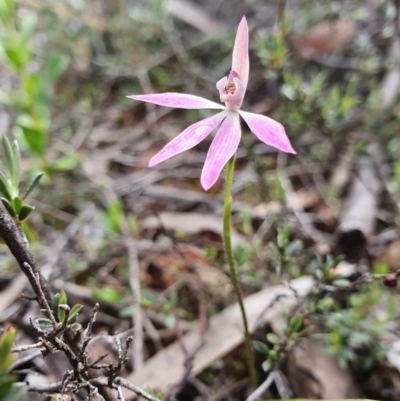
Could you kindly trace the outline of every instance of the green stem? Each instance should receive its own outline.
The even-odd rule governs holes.
[[[228,162],[226,165],[226,174],[224,198],[223,225],[223,237],[227,261],[229,266],[232,283],[236,294],[240,309],[244,328],[244,332],[246,351],[249,368],[250,379],[252,387],[256,389],[257,383],[257,377],[255,367],[254,357],[251,340],[249,332],[247,319],[242,296],[240,288],[232,250],[231,239],[231,211],[232,199],[231,192],[235,160],[235,154]]]

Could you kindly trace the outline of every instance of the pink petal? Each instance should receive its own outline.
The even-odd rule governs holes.
[[[184,151],[192,148],[195,146],[208,136],[221,122],[226,116],[226,112],[220,112],[220,113],[202,120],[188,127],[184,131],[165,146],[161,151],[151,158],[149,162],[149,168],[167,159]]]
[[[204,98],[188,94],[174,93],[163,93],[159,94],[135,95],[127,96],[127,97],[132,99],[156,104],[162,106],[178,108],[189,109],[224,109],[225,107],[219,104]]]
[[[232,61],[232,70],[238,74],[241,81],[245,90],[246,90],[248,81],[249,73],[249,65],[248,42],[248,27],[246,19],[244,15],[238,27],[233,50]]]
[[[284,127],[280,123],[268,117],[258,114],[251,113],[242,111],[238,111],[248,125],[251,131],[257,136],[259,140],[284,152],[296,154],[296,151],[293,149],[287,136]]]
[[[221,96],[226,96],[225,94],[226,84],[228,79],[227,77],[223,77],[216,83],[216,87],[219,92]]]
[[[241,135],[239,114],[235,112],[230,112],[222,123],[209,149],[202,172],[201,179],[201,184],[206,191],[214,185],[227,161],[234,155],[238,147]]]

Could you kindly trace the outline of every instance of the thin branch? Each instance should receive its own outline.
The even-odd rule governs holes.
[[[34,259],[28,248],[22,235],[15,222],[6,210],[1,201],[0,204],[0,237],[6,244],[17,261],[21,269],[28,279],[37,297],[41,307],[45,308],[46,306],[43,300],[39,300],[40,291],[39,290],[40,287],[45,298],[50,305],[52,303],[53,295],[51,288],[38,269]],[[40,284],[39,288],[35,280],[30,273],[28,266],[30,266],[34,274],[39,276],[38,277]]]
[[[126,380],[120,377],[118,377],[114,379],[114,383],[119,386],[123,387],[133,392],[137,395],[149,401],[161,401],[160,399],[156,397],[149,394],[140,388],[136,386],[135,386]]]
[[[141,296],[140,275],[140,271],[136,247],[134,242],[131,238],[131,233],[129,232],[129,228],[126,218],[123,229],[124,237],[128,253],[130,272],[129,279],[133,294],[133,301],[134,311],[132,315],[133,328],[134,332],[134,339],[132,353],[134,366],[135,370],[140,370],[143,366],[144,359],[143,331],[143,312],[141,308]]]
[[[33,385],[25,383],[18,383],[18,385],[27,385],[27,390],[30,392],[35,392],[40,394],[45,393],[53,393],[60,392],[63,388],[65,392],[72,391],[76,391],[78,390],[76,386],[68,383],[64,386],[63,382],[61,381],[55,383],[40,385],[41,384]],[[148,401],[161,401],[161,400],[153,396],[142,389],[138,387],[133,385],[126,380],[120,377],[116,377],[113,382],[117,387],[123,387],[131,391],[137,395]],[[90,379],[87,383],[93,386],[107,386],[109,380],[105,377]]]
[[[50,319],[54,327],[58,326],[49,303],[46,297],[42,287],[42,283],[40,279],[40,273],[34,271],[34,269],[26,262],[24,262],[24,266],[29,274],[28,278],[31,283],[31,285],[35,284],[34,288],[37,298],[38,303],[45,309],[46,314]]]
[[[43,345],[42,341],[37,342],[39,343],[31,344],[27,345],[18,347],[13,347],[10,352],[17,353],[25,351],[32,349],[39,348],[43,346]]]
[[[92,335],[93,325],[96,320],[98,311],[100,307],[101,306],[97,303],[96,303],[93,308],[93,313],[86,328],[83,333],[83,338],[82,349],[81,353],[85,352],[86,348],[88,344],[92,338]]]
[[[118,399],[122,401],[125,401],[125,398],[124,398],[121,386],[118,386],[117,390],[118,394]]]

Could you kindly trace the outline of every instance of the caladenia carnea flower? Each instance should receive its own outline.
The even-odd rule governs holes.
[[[268,117],[240,110],[246,91],[249,75],[248,30],[246,18],[244,16],[239,25],[233,50],[232,63],[232,68],[228,76],[221,79],[216,85],[220,95],[220,100],[225,106],[201,97],[188,94],[170,93],[139,95],[132,95],[127,97],[137,100],[152,103],[163,106],[187,109],[221,109],[222,111],[217,114],[202,120],[190,126],[170,142],[149,161],[149,168],[171,157],[194,147],[208,136],[213,130],[219,126],[218,130],[209,149],[201,175],[201,184],[205,190],[210,189],[216,182],[224,166],[235,153],[238,147],[241,135],[240,115],[259,140],[282,151],[290,153],[296,153],[292,147],[283,127],[280,123]]]

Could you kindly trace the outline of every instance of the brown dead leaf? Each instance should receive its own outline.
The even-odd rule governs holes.
[[[304,59],[311,59],[323,55],[329,55],[339,50],[351,41],[357,31],[359,26],[357,22],[352,20],[338,20],[334,22],[324,22],[318,25],[305,34],[293,34],[291,39],[295,48]]]
[[[28,282],[27,277],[21,272],[17,277],[15,277],[10,285],[4,290],[0,294],[0,318],[1,320],[1,315],[7,308],[13,304],[23,291]]]
[[[195,354],[192,373],[197,374],[216,360],[222,357],[243,342],[243,330],[239,307],[236,303],[210,319],[207,331],[203,336],[204,346]],[[267,321],[271,321],[286,313],[287,310],[297,304],[297,297],[301,298],[309,292],[313,284],[312,278],[307,276],[291,281],[290,288],[280,285],[266,288],[248,297],[244,301],[250,332],[254,332],[257,327]],[[178,382],[184,373],[185,367],[185,356],[182,350],[180,341],[176,341],[148,360],[140,370],[131,374],[127,379],[130,382],[142,387],[146,385],[151,388],[165,390],[167,386]],[[182,339],[186,349],[190,352],[198,346],[200,331],[196,328],[187,333]]]
[[[221,269],[215,267],[210,265],[204,253],[199,249],[193,246],[187,245],[183,245],[179,247],[179,248],[182,255],[185,259],[191,262],[191,266],[195,269],[196,274],[202,283],[209,287],[218,283],[224,286],[229,286],[230,280]]]
[[[144,219],[142,223],[144,228],[151,229],[162,227],[166,228],[168,230],[178,230],[190,235],[198,234],[204,232],[212,232],[221,235],[222,233],[222,221],[221,217],[212,214],[196,213],[185,213],[163,212],[156,216],[150,216]],[[232,230],[232,245],[234,247],[244,242],[244,238],[234,230]]]
[[[353,264],[343,260],[335,267],[334,272],[337,276],[348,277],[350,277],[356,274],[357,274],[357,264]]]
[[[320,196],[314,192],[308,190],[302,189],[293,193],[289,200],[289,205],[295,210],[302,210],[314,207],[316,207],[321,200]]]
[[[394,39],[388,53],[389,58],[393,62],[389,63],[389,67],[382,81],[381,86],[380,92],[381,98],[381,104],[382,108],[392,107],[395,102],[398,95],[400,84],[400,70],[399,66],[400,54],[400,41],[397,35],[394,35]]]
[[[258,204],[252,208],[250,213],[253,218],[265,218],[267,215],[272,214],[276,214],[280,213],[282,209],[282,205],[280,202],[276,201],[270,201],[272,202]]]
[[[166,288],[173,284],[184,275],[185,280],[192,282],[196,286],[200,285],[209,288],[217,283],[221,285],[221,291],[223,292],[230,289],[228,277],[219,269],[209,265],[208,261],[204,253],[194,246],[183,244],[172,249],[168,249],[157,255],[154,255],[154,250],[151,254],[151,264],[153,268],[147,271],[143,279],[144,283],[148,286],[154,288]],[[158,267],[157,272],[153,267]]]
[[[320,342],[315,339],[305,339],[295,351],[295,357],[296,363],[288,365],[288,377],[296,397],[307,398],[330,399],[360,398],[362,395],[351,374],[347,369],[341,369],[337,363],[335,356],[326,354]]]
[[[337,231],[337,246],[340,252],[346,255],[351,259],[357,259],[365,256],[367,242],[367,238],[374,233],[377,222],[376,213],[383,186],[382,179],[377,167],[378,163],[371,157],[364,156],[359,158],[351,187],[344,202],[339,215],[339,225]]]
[[[333,230],[336,227],[337,219],[339,211],[337,207],[321,207],[317,212],[317,216],[319,220],[325,224],[325,225]]]
[[[334,188],[334,189],[338,191],[342,191],[349,182],[351,178],[352,174],[352,165],[349,161],[344,158],[341,158],[334,168],[330,180],[330,186]]]
[[[393,271],[400,269],[400,239],[397,239],[394,241],[386,248],[385,253],[385,258],[389,267],[390,270]]]

